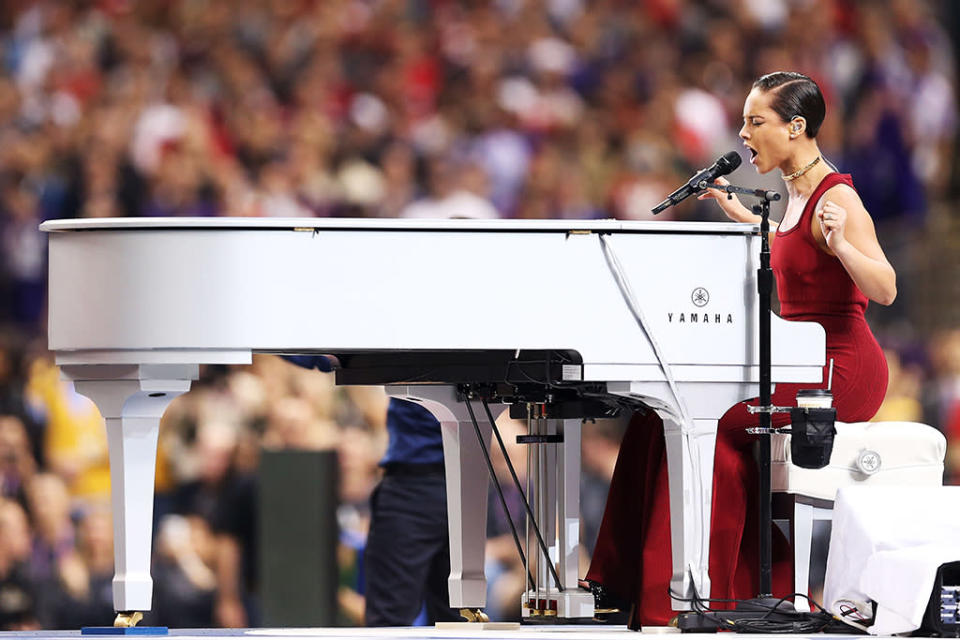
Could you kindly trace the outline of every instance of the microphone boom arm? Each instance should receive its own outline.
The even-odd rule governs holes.
[[[697,186],[699,192],[708,188],[716,189],[728,193],[728,198],[732,198],[732,194],[748,195],[753,196],[766,201],[779,201],[782,196],[778,192],[760,189],[750,189],[733,185],[720,185],[709,183],[705,180],[701,180]]]

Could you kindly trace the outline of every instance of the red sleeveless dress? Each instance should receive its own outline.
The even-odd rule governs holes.
[[[829,173],[813,192],[796,227],[777,233],[771,247],[771,264],[775,274],[783,319],[818,322],[825,327],[827,364],[834,359],[832,388],[839,421],[849,422],[867,421],[876,413],[885,395],[888,375],[885,358],[863,316],[868,300],[853,282],[838,259],[818,249],[810,228],[815,206],[827,189],[839,184],[853,186],[849,175]],[[666,454],[661,420],[653,411],[635,415],[622,441],[591,566],[586,577],[602,584],[613,594],[634,605],[630,626],[666,624],[674,614],[667,594],[672,570]],[[757,421],[745,408],[755,400],[734,405],[719,421],[715,459],[709,571],[712,585],[711,598],[740,599],[756,597],[759,588],[758,481],[752,446],[755,439],[743,430]],[[792,558],[788,543],[774,526],[773,564],[773,595],[783,596],[793,592]],[[798,388],[826,388],[828,367],[824,367],[823,384],[777,384],[772,400],[774,405],[793,406]],[[774,415],[773,423],[779,427],[789,422],[789,415]]]

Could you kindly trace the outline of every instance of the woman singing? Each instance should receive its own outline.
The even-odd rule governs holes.
[[[888,384],[885,358],[863,316],[869,300],[888,306],[896,296],[895,273],[880,247],[871,218],[854,189],[850,176],[835,172],[821,155],[815,138],[826,113],[820,88],[807,75],[778,71],[757,79],[746,99],[740,136],[752,156],[750,161],[761,174],[777,168],[782,172],[789,198],[783,220],[771,237],[771,257],[783,319],[819,322],[826,331],[827,362],[833,361],[832,391],[840,422],[868,421],[879,408]],[[635,415],[622,443],[587,581],[599,586],[618,599],[633,605],[629,627],[666,624],[673,615],[668,591],[671,574],[670,531],[667,468],[661,418],[652,412]],[[755,438],[744,431],[757,422],[742,403],[731,408],[719,421],[715,460],[710,553],[711,598],[745,599],[757,596],[759,556],[757,512],[757,472],[751,449]],[[792,593],[792,566],[786,541],[779,535],[774,540],[773,594]],[[760,222],[760,218],[719,190],[709,189],[699,199],[714,199],[728,217],[739,222]],[[794,406],[797,389],[815,385],[777,384],[773,405]],[[788,415],[774,415],[774,426],[787,424]],[[820,387],[827,387],[827,366]]]

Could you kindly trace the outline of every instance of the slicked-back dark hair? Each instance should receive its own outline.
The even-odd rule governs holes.
[[[765,92],[774,92],[770,107],[786,122],[790,122],[794,117],[801,116],[806,120],[806,135],[810,138],[815,138],[825,117],[825,102],[819,86],[809,77],[797,72],[784,72],[780,71],[764,75],[753,83],[753,88],[759,89]]]

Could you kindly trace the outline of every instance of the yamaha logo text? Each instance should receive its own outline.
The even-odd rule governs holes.
[[[700,324],[707,325],[730,324],[734,323],[733,314],[727,313],[710,312],[705,309],[710,301],[710,292],[703,287],[695,287],[690,296],[690,300],[694,308],[687,311],[671,312],[667,313],[668,322],[672,324]]]

